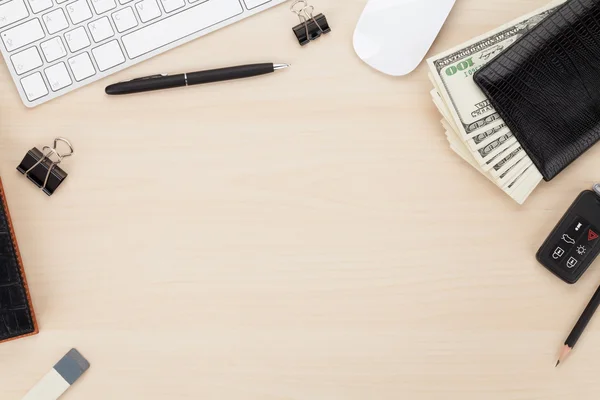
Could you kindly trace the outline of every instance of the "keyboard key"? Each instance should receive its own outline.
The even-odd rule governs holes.
[[[27,97],[29,101],[34,101],[48,94],[48,90],[40,72],[35,73],[22,79],[21,80],[21,84]]]
[[[84,53],[69,59],[68,62],[70,66],[76,81],[81,81],[95,74],[95,69],[88,53],[84,51]]]
[[[89,46],[91,44],[84,27],[80,27],[66,33],[65,32],[65,37],[68,46],[71,52],[76,52],[84,48]]]
[[[268,3],[272,0],[244,0],[244,4],[245,3],[247,8],[250,9],[252,9],[264,4]]]
[[[156,0],[143,0],[135,4],[136,9],[137,9],[140,20],[144,23],[159,17],[162,14]]]
[[[121,49],[117,41],[114,40],[112,41],[100,46],[93,49],[92,52],[97,64],[100,71],[105,71],[117,65],[121,64],[125,62],[125,58]]]
[[[119,3],[123,5],[131,2],[132,1],[134,0],[119,0]]]
[[[12,51],[27,45],[43,38],[45,34],[39,20],[36,18],[3,32],[0,36],[1,36],[7,50]]]
[[[111,15],[114,21],[116,28],[119,33],[123,32],[137,26],[138,24],[137,20],[131,7],[127,7],[116,12]]]
[[[72,84],[72,81],[66,66],[64,62],[59,63],[44,70],[44,71],[51,88],[53,91],[57,91],[66,87]]]
[[[62,8],[59,8],[42,16],[42,19],[50,35],[65,29],[69,27],[69,24]]]
[[[53,5],[53,1],[51,0],[29,0],[29,3],[33,12],[38,13],[48,9],[52,7]]]
[[[10,57],[16,72],[20,75],[30,71],[41,66],[43,62],[36,47],[32,47],[18,53],[14,54]]]
[[[0,28],[2,28],[9,25],[24,19],[28,17],[29,13],[25,4],[23,0],[11,0],[13,1],[6,2],[0,5]]]
[[[185,0],[161,0],[163,7],[167,13],[174,11],[185,6]]]
[[[40,46],[45,57],[48,62],[52,62],[62,57],[66,56],[67,52],[60,37],[56,37],[44,42],[42,42]]]
[[[138,30],[122,37],[123,44],[130,58],[135,58],[195,33],[240,14],[244,11],[241,6],[238,0],[211,0],[182,11]]]
[[[67,5],[66,8],[69,15],[73,24],[77,24],[88,19],[92,18],[92,13],[90,8],[88,5],[86,0],[78,0],[74,2]]]
[[[88,27],[94,41],[99,42],[108,38],[114,35],[114,32],[108,17],[104,17],[100,19],[90,23]]]
[[[101,14],[105,12],[113,9],[117,7],[115,0],[92,0],[92,5],[94,8],[97,14]]]

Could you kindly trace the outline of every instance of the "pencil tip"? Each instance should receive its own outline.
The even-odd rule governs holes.
[[[562,362],[566,359],[572,349],[572,348],[567,345],[565,345],[562,349],[558,358],[558,360],[555,366],[556,367]]]
[[[277,70],[289,68],[292,65],[288,64],[274,64],[274,70]]]

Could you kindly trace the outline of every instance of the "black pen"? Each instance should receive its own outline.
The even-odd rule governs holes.
[[[281,64],[265,63],[263,64],[255,64],[203,71],[173,75],[155,75],[118,83],[107,86],[105,90],[106,94],[111,95],[120,95],[180,87],[194,85],[251,77],[271,73],[277,70],[288,68],[289,64]]]

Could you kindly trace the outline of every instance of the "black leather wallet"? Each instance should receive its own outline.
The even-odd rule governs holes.
[[[36,334],[38,330],[29,292],[25,274],[10,216],[3,187],[0,179],[0,342]]]
[[[476,73],[474,78],[543,176],[548,182],[600,139],[600,0],[570,0],[550,15],[527,34]]]

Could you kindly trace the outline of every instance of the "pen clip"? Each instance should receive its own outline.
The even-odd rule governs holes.
[[[137,78],[127,81],[128,82],[138,81],[143,80],[147,80],[159,78],[168,76],[168,74],[157,74],[153,75],[144,77]]]

